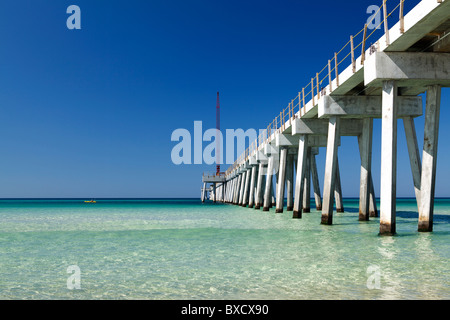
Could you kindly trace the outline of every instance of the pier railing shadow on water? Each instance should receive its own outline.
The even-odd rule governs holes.
[[[402,219],[397,221],[397,223],[411,223],[410,219],[411,220],[418,221],[419,217],[418,211],[402,210],[398,210],[400,211],[396,211],[396,217]],[[435,212],[433,215],[433,223],[442,224],[450,224],[450,215],[446,214],[440,214]],[[346,206],[345,208],[345,212],[355,214],[359,214],[359,208]],[[342,225],[357,224],[361,222],[356,220],[354,223],[346,222],[338,222],[335,224]],[[316,210],[312,203],[311,208],[312,209]],[[375,218],[371,218],[370,220],[379,219],[379,217]]]
[[[418,216],[418,212],[414,211],[396,211],[396,216],[401,218],[408,219],[413,219],[417,220],[419,215]],[[438,214],[434,213],[433,216],[433,222],[436,223],[450,223],[450,215]]]

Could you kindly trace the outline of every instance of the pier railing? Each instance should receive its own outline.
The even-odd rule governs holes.
[[[378,10],[373,15],[372,21],[368,21],[360,31],[354,35],[350,35],[349,40],[346,44],[329,59],[327,64],[318,72],[313,76],[308,84],[302,87],[298,93],[278,115],[269,123],[267,127],[249,147],[237,159],[232,166],[230,166],[226,172],[226,176],[248,159],[256,150],[260,150],[262,145],[271,141],[275,132],[281,132],[291,125],[293,119],[303,117],[307,110],[307,105],[315,106],[320,99],[325,95],[329,94],[340,86],[339,74],[340,66],[347,62],[347,66],[352,66],[353,73],[357,73],[357,60],[363,66],[367,56],[379,50],[379,43],[367,45],[372,38],[373,34],[383,26],[386,46],[389,46],[389,25],[393,25],[399,23],[400,29],[400,33],[404,33],[404,4],[406,0],[383,0],[381,5]],[[382,21],[369,32],[368,27],[368,23],[372,23],[375,18],[381,14],[382,10]],[[396,6],[388,13],[388,3]],[[398,13],[398,19],[393,22],[395,12]],[[360,58],[355,58],[360,51]],[[441,3],[442,0],[435,0]]]
[[[213,172],[204,172],[203,175],[203,177],[207,178],[209,177],[213,178],[211,177],[223,177],[227,174],[224,172],[217,173]]]

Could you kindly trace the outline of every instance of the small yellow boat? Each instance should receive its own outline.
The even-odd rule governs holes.
[[[90,200],[88,201],[84,201],[84,203],[96,203],[96,201],[94,200]]]

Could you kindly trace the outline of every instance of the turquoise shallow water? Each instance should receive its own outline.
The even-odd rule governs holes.
[[[377,217],[368,222],[358,222],[358,200],[348,199],[344,201],[345,213],[334,214],[333,226],[320,226],[320,213],[314,210],[303,215],[303,219],[293,221],[291,213],[275,214],[273,209],[269,212],[227,205],[181,200],[100,200],[95,204],[87,204],[80,200],[0,200],[0,299],[268,299],[450,299],[450,199],[436,199],[434,233],[417,233],[417,209],[414,200],[402,199],[397,202],[397,237],[378,237],[379,221]],[[77,265],[81,272],[79,290],[68,290],[67,285],[67,267]],[[379,285],[373,286],[373,276],[379,277]]]

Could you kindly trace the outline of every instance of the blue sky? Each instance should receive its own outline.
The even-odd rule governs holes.
[[[183,1],[29,0],[3,1],[0,5],[0,104],[1,108],[0,125],[0,197],[199,197],[202,172],[214,170],[213,165],[173,165],[170,152],[176,143],[171,142],[171,133],[179,127],[193,131],[193,121],[203,121],[204,129],[215,127],[216,92],[221,91],[221,127],[232,129],[264,128],[328,60],[348,41],[349,35],[359,31],[368,18],[367,6],[382,3],[374,0],[330,1]],[[343,138],[343,144],[339,151],[344,196],[358,196],[359,165],[356,138]],[[445,143],[448,93],[444,88],[442,97],[441,124],[436,195],[450,196],[448,188],[450,149]],[[413,196],[413,188],[402,123],[399,121],[398,196]],[[377,195],[379,194],[380,144],[380,120],[375,120],[373,171]],[[67,7],[73,3],[81,8],[81,30],[67,30]],[[423,142],[423,118],[415,120],[420,148]],[[323,181],[324,148],[318,158],[319,176]],[[417,0],[406,0],[407,11]]]

